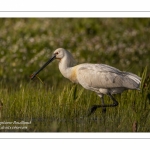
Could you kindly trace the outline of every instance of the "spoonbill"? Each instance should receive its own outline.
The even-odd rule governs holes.
[[[101,105],[93,105],[89,110],[88,116],[92,114],[92,113],[96,111],[96,109],[102,107],[102,112],[106,112],[106,107],[114,107],[118,105],[118,103],[116,99],[111,95],[121,93],[124,91],[129,89],[134,90],[140,90],[140,88],[141,78],[133,73],[121,71],[111,66],[104,64],[97,64],[85,63],[77,65],[75,65],[75,61],[73,57],[70,52],[62,48],[57,48],[54,52],[51,58],[36,72],[31,76],[31,79],[35,79],[33,78],[50,63],[55,59],[59,59],[59,69],[62,74],[65,78],[67,78],[74,83],[78,83],[86,89],[89,90],[96,92],[97,94],[101,99]],[[104,101],[104,95],[108,95],[113,102],[112,104],[105,104]]]

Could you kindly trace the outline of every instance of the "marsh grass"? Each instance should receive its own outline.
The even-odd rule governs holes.
[[[93,92],[83,89],[80,85],[76,85],[71,83],[64,84],[61,88],[54,87],[41,83],[40,81],[36,82],[32,81],[28,83],[20,83],[14,87],[13,85],[7,89],[5,84],[1,82],[0,87],[0,96],[3,103],[3,108],[1,111],[1,122],[4,121],[31,121],[32,123],[28,125],[26,130],[20,130],[22,129],[14,130],[6,129],[0,131],[4,132],[8,132],[12,131],[19,132],[57,132],[55,131],[64,132],[135,132],[133,131],[142,132],[149,132],[150,130],[149,126],[150,122],[150,107],[149,100],[147,96],[149,92],[150,83],[147,83],[148,86],[145,87],[146,75],[146,67],[141,77],[143,77],[140,91],[132,90],[126,91],[119,95],[115,95],[115,96],[119,103],[119,106],[114,108],[107,108],[106,114],[102,114],[101,108],[99,109],[93,114],[89,117],[87,117],[87,113],[90,106],[100,103],[99,97]],[[111,103],[111,100],[105,95],[105,103]],[[26,126],[24,125],[18,125],[21,126]]]

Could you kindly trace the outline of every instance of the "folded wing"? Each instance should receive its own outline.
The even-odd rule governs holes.
[[[100,88],[116,88],[123,87],[129,89],[139,89],[140,83],[141,78],[134,74],[127,72],[123,72],[113,67],[103,64],[83,64],[79,67],[78,71],[78,75],[77,77],[80,84],[85,87]]]

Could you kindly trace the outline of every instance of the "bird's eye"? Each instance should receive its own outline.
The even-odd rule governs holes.
[[[57,55],[58,55],[58,52],[54,53]]]

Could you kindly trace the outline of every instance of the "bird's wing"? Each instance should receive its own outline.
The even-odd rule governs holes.
[[[89,88],[87,87],[98,88],[115,88],[122,87],[126,88],[135,89],[137,87],[137,83],[131,79],[125,74],[119,70],[113,67],[107,65],[101,64],[83,64],[85,65],[81,65],[78,70],[78,76],[77,76],[79,83],[83,86]]]

